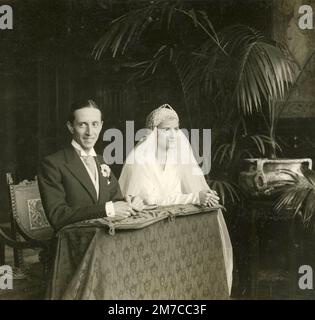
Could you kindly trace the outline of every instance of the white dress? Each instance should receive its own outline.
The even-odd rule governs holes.
[[[189,163],[185,162],[184,164],[167,161],[163,170],[155,158],[157,135],[156,129],[152,131],[144,141],[140,142],[128,156],[122,170],[119,182],[123,195],[138,196],[143,199],[146,204],[166,205],[181,204],[199,204],[199,192],[210,190],[210,189],[194,157],[189,143],[184,134],[180,133],[181,150],[184,150],[185,155],[189,154],[192,161]],[[219,209],[218,220],[221,237],[229,291],[231,292],[232,282],[233,260],[233,253],[229,235],[222,212]]]
[[[137,187],[129,188],[127,192],[122,185],[123,193],[126,192],[130,195],[134,196],[136,195],[143,199],[146,204],[153,205],[161,205],[184,204],[192,203],[193,204],[199,204],[199,192],[183,194],[181,188],[181,184],[178,171],[175,165],[167,164],[167,162],[163,171],[162,167],[157,163],[150,165],[150,168],[143,166],[135,166],[129,169],[133,171],[133,175],[137,180],[138,183],[145,187],[141,188]]]

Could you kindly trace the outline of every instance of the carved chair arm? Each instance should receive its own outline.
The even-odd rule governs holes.
[[[0,242],[4,244],[13,248],[20,249],[33,249],[37,247],[39,248],[43,248],[44,246],[44,244],[36,241],[17,241],[11,237],[5,232],[3,231],[1,227],[0,228]]]

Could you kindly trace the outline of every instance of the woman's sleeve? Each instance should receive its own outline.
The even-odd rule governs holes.
[[[175,176],[173,181],[175,182],[173,186],[172,187],[173,192],[163,197],[160,197],[159,201],[160,205],[191,204],[199,204],[200,202],[199,196],[199,192],[191,193],[183,193],[182,190],[181,180]]]
[[[182,204],[199,204],[200,202],[199,197],[199,193],[191,193],[187,194],[176,194],[170,195],[161,199],[159,199],[160,204],[163,205]]]
[[[124,196],[138,196],[142,198],[145,202],[149,203],[151,200],[151,196],[154,192],[154,187],[149,177],[147,177],[145,168],[140,165],[125,165],[122,171],[122,173],[119,179],[119,185],[120,183],[121,190]]]
[[[122,172],[119,182],[123,195],[138,196],[143,200],[145,204],[152,205],[162,205],[185,204],[199,204],[199,192],[193,193],[184,194],[175,190],[181,190],[180,179],[173,187],[174,193],[163,196],[161,190],[159,190],[159,186],[154,182],[154,177],[151,173],[148,167],[139,165],[125,165]]]

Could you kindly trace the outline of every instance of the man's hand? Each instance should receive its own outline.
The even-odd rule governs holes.
[[[138,196],[126,196],[126,200],[129,204],[133,210],[141,212],[145,208],[143,200]]]
[[[203,206],[208,206],[210,207],[217,206],[219,203],[220,198],[218,196],[216,192],[217,191],[210,190],[208,191],[203,191],[199,192],[199,194],[200,204]]]
[[[113,202],[113,204],[115,211],[115,217],[120,218],[126,218],[130,216],[130,215],[134,215],[135,213],[131,207],[130,204],[124,201],[116,201],[118,202]]]

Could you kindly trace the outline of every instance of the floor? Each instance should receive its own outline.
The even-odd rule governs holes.
[[[24,279],[13,279],[13,290],[0,290],[0,300],[42,300],[45,296],[45,282],[43,279],[42,266],[38,259],[38,252],[33,250],[24,250],[24,257],[27,267],[28,277]],[[315,290],[295,290],[293,295],[290,291],[289,274],[286,272],[279,272],[275,270],[271,270],[260,273],[260,280],[256,290],[255,299],[280,300],[315,300]],[[239,281],[240,277],[236,269],[236,273],[234,277],[234,282],[232,296],[232,300],[249,300],[254,298],[250,293],[250,279],[248,276],[242,279],[242,283]],[[13,249],[6,247],[6,254],[7,264],[12,265],[13,259]]]
[[[299,289],[297,283],[292,284],[290,281],[290,275],[287,271],[281,272],[274,270],[264,270],[259,273],[260,280],[255,288],[255,293],[251,294],[250,289],[250,279],[248,279],[249,286],[245,287],[242,287],[242,290],[235,288],[232,298],[236,300],[315,300],[315,290],[303,290]]]
[[[13,269],[14,276],[13,277],[13,289],[0,290],[0,300],[40,300],[44,298],[45,292],[45,282],[43,278],[42,266],[38,258],[38,251],[34,250],[24,250],[24,258],[26,267],[25,272],[26,276],[22,277],[18,270]],[[6,260],[6,264],[12,266],[13,264],[13,249],[6,247],[6,253],[5,251]]]

